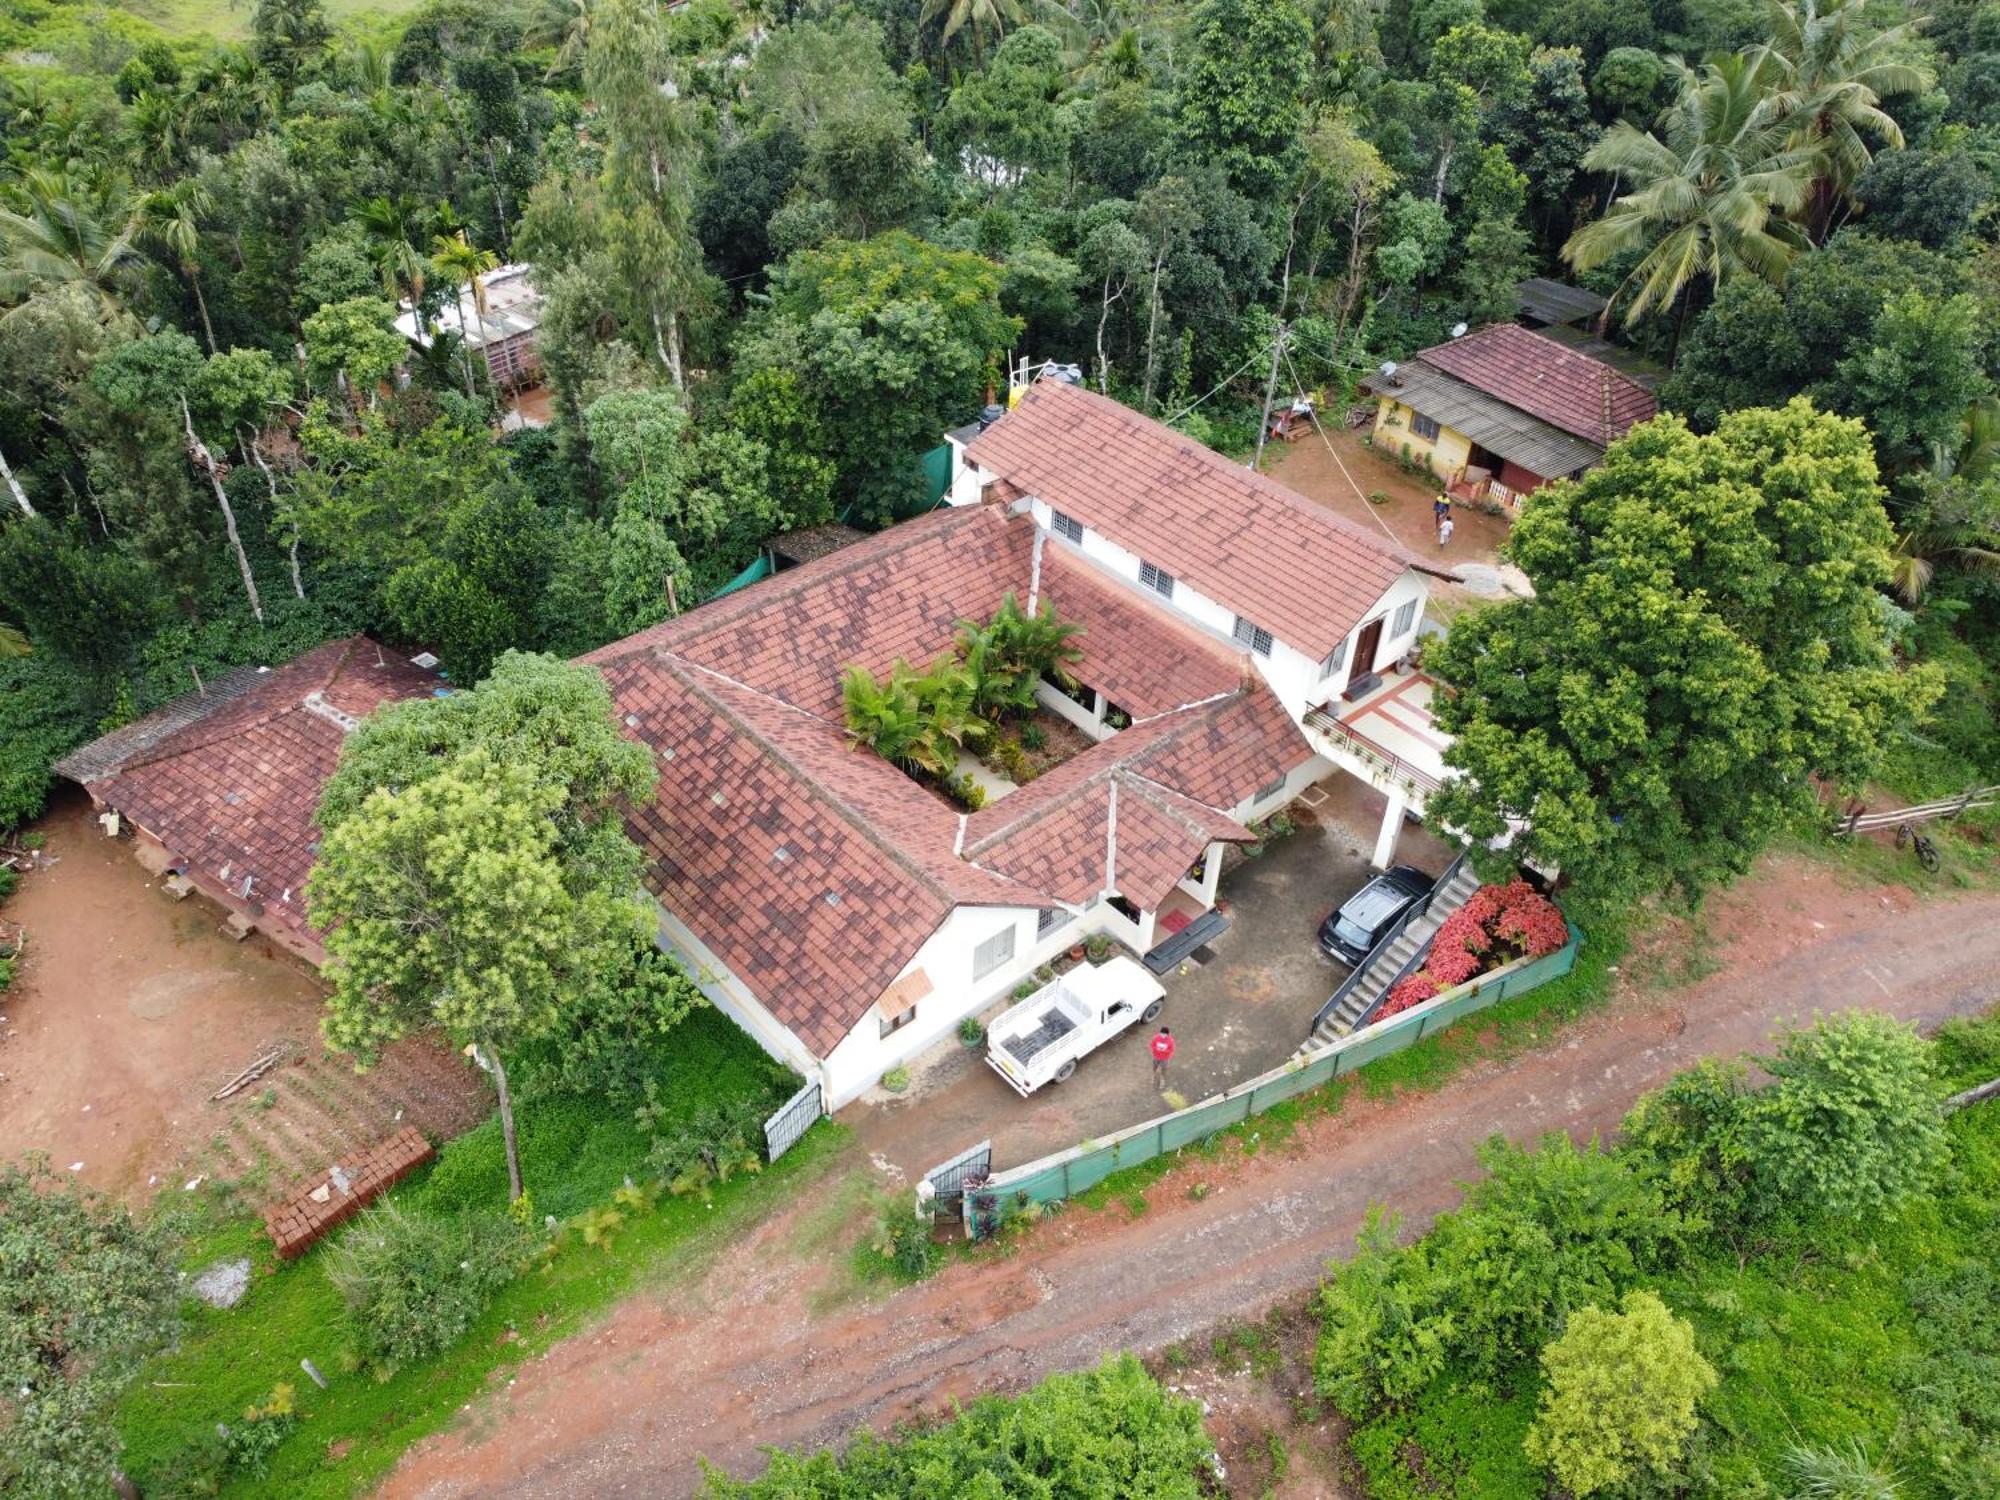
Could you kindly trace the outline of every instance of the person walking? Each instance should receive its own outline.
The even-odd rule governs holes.
[[[1434,499],[1434,522],[1440,524],[1450,515],[1451,507],[1449,499],[1446,494],[1440,492]]]
[[[1454,529],[1454,522],[1448,512],[1439,518],[1437,530],[1438,545],[1442,549],[1447,545]]]
[[[1156,1091],[1164,1089],[1168,1064],[1174,1056],[1176,1045],[1168,1027],[1163,1024],[1151,1040],[1151,1049],[1153,1080]]]

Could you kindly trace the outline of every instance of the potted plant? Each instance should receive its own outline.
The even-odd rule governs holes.
[[[1097,933],[1089,936],[1085,941],[1084,948],[1089,960],[1094,964],[1100,964],[1106,960],[1110,954],[1112,946],[1111,938],[1102,933]]]
[[[1067,957],[1073,963],[1082,961],[1086,955],[1086,943],[1082,939],[1071,946],[1067,953]]]

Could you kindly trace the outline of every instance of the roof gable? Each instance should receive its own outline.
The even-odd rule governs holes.
[[[1500,323],[1421,352],[1416,359],[1557,428],[1605,448],[1657,412],[1657,402],[1650,392],[1608,365],[1541,334],[1510,323]]]
[[[1045,379],[1028,388],[1016,406],[968,444],[968,455],[1010,492],[1038,497],[1171,573],[1207,597],[1271,630],[1279,640],[1316,658],[1328,654],[1415,561],[1400,548],[1270,479],[1119,403],[1076,386]]]

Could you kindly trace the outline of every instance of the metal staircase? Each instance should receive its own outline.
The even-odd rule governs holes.
[[[1418,967],[1434,935],[1445,919],[1463,905],[1480,883],[1461,856],[1445,871],[1426,898],[1414,905],[1351,973],[1318,1014],[1307,1047],[1320,1047],[1342,1039],[1366,1023],[1395,982]]]

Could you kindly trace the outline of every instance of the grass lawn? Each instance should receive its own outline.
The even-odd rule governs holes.
[[[602,1247],[587,1246],[571,1233],[551,1261],[502,1289],[462,1343],[436,1359],[403,1369],[386,1381],[347,1369],[345,1314],[319,1247],[291,1265],[280,1263],[255,1219],[223,1218],[193,1247],[185,1263],[195,1268],[223,1256],[249,1255],[253,1265],[252,1289],[235,1308],[220,1312],[191,1301],[179,1348],[148,1361],[117,1411],[127,1471],[151,1500],[201,1492],[200,1448],[217,1422],[235,1422],[283,1381],[294,1385],[300,1419],[261,1475],[232,1471],[223,1495],[285,1495],[289,1500],[354,1495],[380,1478],[409,1444],[437,1429],[514,1365],[543,1351],[621,1296],[652,1283],[690,1274],[701,1258],[739,1233],[835,1157],[843,1131],[823,1123],[774,1167],[716,1188],[712,1207],[696,1196],[664,1198],[654,1210],[629,1216]],[[518,1110],[525,1178],[538,1210],[562,1219],[606,1204],[628,1173],[639,1176],[648,1143],[625,1106],[569,1097],[524,1103]],[[726,1018],[706,1008],[689,1016],[662,1047],[663,1096],[682,1115],[711,1100],[790,1091],[779,1070]],[[446,1144],[439,1161],[393,1195],[407,1208],[443,1210],[504,1202],[505,1176],[496,1120]],[[300,1359],[310,1359],[331,1384],[322,1392],[301,1372]]]
[[[122,8],[155,24],[172,37],[191,37],[205,33],[220,40],[242,40],[248,36],[255,5],[246,0],[122,0]],[[337,27],[357,18],[387,19],[403,16],[417,9],[422,0],[323,0],[327,19]]]

